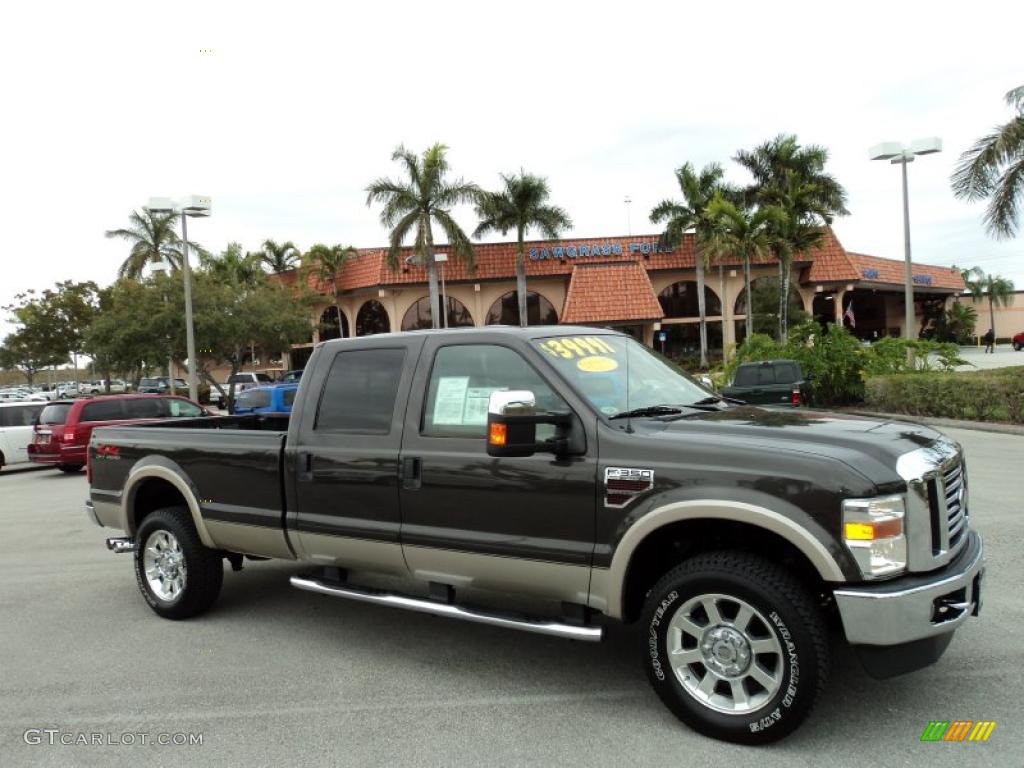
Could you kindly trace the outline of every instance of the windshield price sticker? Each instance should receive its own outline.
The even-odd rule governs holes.
[[[560,339],[549,339],[540,343],[541,348],[550,354],[563,359],[584,358],[589,356],[615,354],[615,349],[610,345],[598,337],[590,337],[576,336],[574,337],[564,337]]]

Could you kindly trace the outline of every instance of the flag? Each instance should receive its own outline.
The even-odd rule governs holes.
[[[851,301],[846,310],[844,314],[844,319],[848,320],[850,327],[855,328],[855,317]]]

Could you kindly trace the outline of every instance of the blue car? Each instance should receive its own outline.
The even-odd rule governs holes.
[[[298,382],[254,387],[241,392],[236,396],[234,410],[235,415],[241,414],[260,413],[264,414],[273,413],[290,413],[292,408],[298,386]]]

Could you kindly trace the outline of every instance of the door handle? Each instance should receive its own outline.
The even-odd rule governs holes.
[[[297,454],[298,472],[298,479],[301,481],[310,481],[313,479],[312,464],[312,454],[309,452],[300,452]]]
[[[404,457],[400,466],[402,489],[415,490],[421,488],[421,473],[422,463],[420,457]]]

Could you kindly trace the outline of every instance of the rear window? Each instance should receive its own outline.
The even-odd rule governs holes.
[[[796,363],[786,362],[785,363],[741,365],[737,370],[734,380],[734,386],[761,386],[779,384],[790,384],[799,380],[799,372]]]
[[[263,382],[271,382],[272,378],[268,374],[262,373],[255,374],[257,380]]]
[[[799,377],[797,366],[792,363],[781,363],[776,365],[775,370],[775,383],[780,384],[784,384],[793,383],[797,381]]]
[[[152,387],[158,385],[158,380],[154,378],[144,378],[140,380],[139,385],[141,387]]]
[[[749,365],[741,365],[737,370],[734,379],[734,386],[751,386],[758,384],[758,371],[761,366]]]
[[[30,426],[34,424],[36,418],[42,410],[42,405],[21,405],[15,406],[0,408],[0,428],[5,427],[19,427]]]
[[[240,393],[236,399],[238,407],[247,408],[251,408],[266,407],[271,405],[271,392],[267,390],[250,390]]]
[[[322,392],[314,428],[318,430],[348,431],[370,434],[389,434],[392,423],[399,382],[402,374],[405,349],[370,349],[339,353],[335,356]]]
[[[251,383],[253,380],[251,374],[236,374],[231,376],[228,380],[227,384],[247,383]]]
[[[116,399],[109,400],[96,400],[85,405],[82,411],[80,421],[85,422],[111,421],[124,419],[124,401]]]
[[[72,403],[57,403],[44,406],[40,416],[40,423],[47,425],[65,424],[67,416],[72,406]]]

